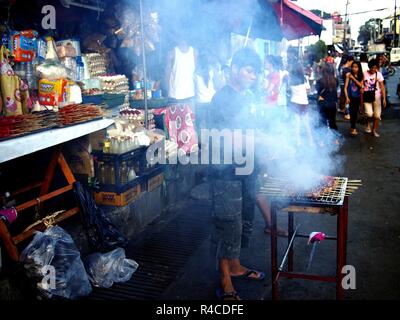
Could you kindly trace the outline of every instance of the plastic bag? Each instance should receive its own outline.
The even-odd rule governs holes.
[[[8,116],[21,115],[23,114],[20,92],[19,88],[20,84],[20,79],[14,72],[12,68],[7,59],[8,53],[5,47],[1,45],[0,54],[0,89],[2,93],[2,97],[3,111],[4,115]]]
[[[53,80],[64,79],[69,78],[67,77],[71,75],[71,71],[69,70],[61,64],[59,62],[50,60],[47,60],[44,62],[36,68],[37,74],[41,79]]]
[[[124,249],[118,248],[105,254],[95,253],[87,257],[87,271],[91,281],[94,286],[108,288],[112,286],[114,282],[126,282],[131,278],[133,273],[137,270],[138,264],[133,260],[126,258]]]
[[[71,236],[59,226],[52,226],[44,232],[38,232],[35,236],[32,241],[23,251],[21,255],[21,261],[23,262],[29,277],[37,281],[37,287],[44,297],[49,298],[56,296],[69,299],[73,299],[91,294],[92,288],[79,253]]]
[[[118,247],[126,247],[128,243],[128,239],[117,229],[105,215],[105,214],[96,204],[90,191],[82,187],[81,183],[77,182],[74,184],[76,196],[80,205],[83,221],[83,225],[87,234],[90,247],[94,251],[107,252]]]

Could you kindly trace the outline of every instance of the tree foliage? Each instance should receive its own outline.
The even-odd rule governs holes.
[[[318,9],[314,9],[310,10],[311,12],[320,17],[323,19],[331,19],[332,17],[332,15],[331,14],[324,11],[322,11]]]
[[[367,45],[370,40],[376,40],[378,36],[382,33],[382,19],[378,19],[372,18],[365,22],[365,24],[360,27],[359,31],[359,35],[357,39],[361,44],[366,45]]]
[[[318,60],[322,59],[327,56],[327,47],[324,41],[320,40],[314,44],[309,46],[308,48],[308,52],[311,54],[315,61],[320,61]]]

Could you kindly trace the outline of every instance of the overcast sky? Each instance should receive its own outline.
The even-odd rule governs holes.
[[[349,0],[348,10],[352,36],[353,39],[357,39],[359,27],[371,18],[384,18],[394,14],[395,0]],[[295,3],[306,9],[318,9],[330,13],[337,11],[344,15],[346,11],[346,6],[347,0],[321,0],[317,1],[313,0],[297,0]],[[372,11],[365,13],[352,15],[352,13],[363,12],[366,11]],[[376,11],[374,10],[386,8],[384,11]],[[400,1],[397,1],[397,6],[400,6]],[[400,11],[397,8],[397,12],[399,15]]]

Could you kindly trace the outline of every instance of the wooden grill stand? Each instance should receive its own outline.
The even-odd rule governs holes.
[[[54,153],[47,169],[44,181],[33,184],[20,189],[13,193],[13,196],[35,189],[40,187],[39,197],[19,205],[16,208],[18,214],[25,210],[35,206],[39,208],[41,207],[42,203],[57,196],[61,195],[66,192],[73,190],[76,180],[61,151],[57,150]],[[32,236],[35,231],[41,231],[45,230],[47,226],[42,222],[28,229],[17,235],[13,236],[10,234],[8,229],[3,220],[0,220],[0,237],[2,240],[5,248],[13,261],[19,261],[19,255],[17,247],[19,243]],[[54,191],[49,192],[50,186],[55,174],[55,169],[58,164],[67,181],[68,185]],[[56,224],[74,215],[80,211],[78,206],[57,215],[52,222],[52,224]]]
[[[271,204],[271,264],[272,286],[272,299],[277,301],[280,297],[279,292],[279,284],[278,282],[280,277],[291,278],[295,278],[326,282],[336,282],[336,298],[340,300],[344,299],[344,290],[342,286],[342,280],[344,276],[341,269],[346,265],[346,251],[348,219],[348,198],[346,195],[342,206],[327,206],[322,204],[313,206],[293,205],[282,209],[278,209],[278,204],[274,200]],[[325,276],[310,274],[295,272],[293,270],[293,258],[294,254],[293,245],[289,247],[288,262],[288,271],[279,271],[278,268],[277,256],[278,252],[277,247],[277,210],[288,213],[288,242],[289,244],[294,232],[293,227],[293,214],[301,212],[311,214],[321,214],[326,213],[335,214],[337,218],[337,237],[326,237],[327,240],[337,240],[336,272],[336,276]],[[301,234],[295,236],[308,238],[309,235]]]

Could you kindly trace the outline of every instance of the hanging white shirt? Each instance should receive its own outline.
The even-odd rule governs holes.
[[[185,99],[190,98],[195,96],[194,74],[195,70],[195,58],[194,51],[193,47],[189,47],[188,51],[184,53],[178,47],[174,47],[174,63],[171,72],[169,82],[169,97],[176,99]]]

